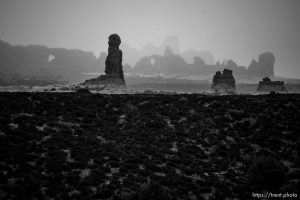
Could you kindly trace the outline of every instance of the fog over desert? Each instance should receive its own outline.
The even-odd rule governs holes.
[[[300,45],[300,1],[296,0],[68,0],[0,0],[0,199],[95,199],[118,200],[179,200],[298,199],[300,184],[300,125],[300,69],[299,65]]]

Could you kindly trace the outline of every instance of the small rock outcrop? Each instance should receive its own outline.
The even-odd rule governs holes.
[[[257,89],[258,92],[273,92],[271,91],[278,92],[287,92],[287,90],[284,84],[284,81],[270,81],[272,80],[268,77],[266,77],[261,80],[263,81],[260,81]]]
[[[100,75],[102,76],[92,79],[87,80],[81,85],[90,86],[96,86],[105,85],[111,87],[116,87],[114,86],[121,87],[125,87],[125,81],[123,72],[122,61],[122,52],[119,48],[121,41],[120,37],[116,34],[113,34],[109,36],[109,40],[108,44],[109,46],[108,50],[108,54],[105,61],[105,75]]]
[[[213,78],[213,82],[211,88],[213,90],[217,93],[232,93],[236,91],[235,80],[233,76],[232,70],[224,69],[222,73],[219,71],[217,71]]]

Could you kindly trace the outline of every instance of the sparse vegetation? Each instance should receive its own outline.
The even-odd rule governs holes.
[[[91,93],[88,88],[78,88],[74,91],[78,94],[90,94]]]
[[[284,184],[285,179],[286,175],[286,171],[285,167],[281,162],[270,156],[262,156],[253,162],[248,171],[249,177],[250,182],[256,186],[265,189],[277,189]]]
[[[103,95],[97,94],[81,95],[77,93],[0,93],[0,199],[20,199],[24,198],[35,199],[137,199],[226,199],[251,199],[251,191],[261,192],[267,189],[286,192],[296,192],[299,187],[299,140],[300,96],[289,94],[285,95],[279,94],[275,98],[269,95],[253,96],[210,96],[194,94],[112,95]]]

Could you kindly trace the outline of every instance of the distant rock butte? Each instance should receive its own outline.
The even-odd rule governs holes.
[[[86,86],[90,86],[92,87],[102,85],[111,86],[115,87],[116,86],[120,87],[121,86],[125,87],[125,81],[123,72],[122,61],[122,52],[119,48],[121,41],[120,37],[116,34],[113,34],[109,36],[109,43],[108,54],[105,61],[105,75],[99,75],[101,76],[93,79],[86,80],[82,85]]]
[[[214,57],[212,53],[208,51],[199,51],[192,49],[190,49],[182,51],[181,50],[178,37],[174,35],[171,35],[166,37],[159,46],[156,46],[152,43],[148,43],[141,48],[142,49],[137,49],[129,46],[128,44],[122,43],[121,46],[122,50],[126,53],[123,58],[123,63],[126,63],[134,67],[136,63],[144,57],[148,57],[150,56],[157,55],[164,56],[165,50],[168,46],[172,51],[173,53],[182,56],[186,62],[190,64],[193,63],[193,58],[197,56],[204,60],[206,64],[212,65],[214,62]]]
[[[157,55],[147,56],[140,59],[133,68],[130,68],[127,72],[131,73],[153,75],[162,74],[166,76],[188,77],[189,76],[199,76],[211,77],[216,71],[220,71],[224,69],[228,69],[234,71],[235,75],[235,79],[239,80],[243,79],[247,80],[251,80],[253,78],[258,78],[260,79],[266,76],[274,77],[274,66],[275,58],[272,53],[264,53],[260,55],[257,63],[254,59],[248,68],[239,65],[234,61],[230,59],[220,63],[220,61],[216,62],[216,64],[212,65],[206,63],[205,60],[198,56],[195,56],[192,63],[187,63],[184,58],[180,55],[175,53],[170,47],[166,47],[165,51],[163,55]]]
[[[285,86],[284,87],[284,82],[282,81],[270,81],[272,80],[268,77],[264,77],[262,81],[260,81],[257,89],[258,92],[272,92],[270,91],[279,92],[287,92],[287,90]]]
[[[268,76],[274,76],[274,70],[275,56],[270,52],[266,52],[259,55],[258,62],[257,61],[253,59],[251,63],[248,67],[247,70],[249,75],[256,76],[263,76],[261,77]]]
[[[222,73],[219,71],[217,71],[213,78],[213,82],[211,88],[213,90],[216,92],[221,93],[228,93],[236,91],[235,80],[233,76],[232,70],[224,69]]]

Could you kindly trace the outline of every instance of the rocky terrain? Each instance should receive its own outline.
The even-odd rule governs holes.
[[[300,95],[284,95],[234,96],[178,95],[108,95],[77,93],[0,93],[0,199],[194,199],[253,199],[253,193],[275,192],[299,194],[300,162],[299,156],[300,148],[299,143]]]

